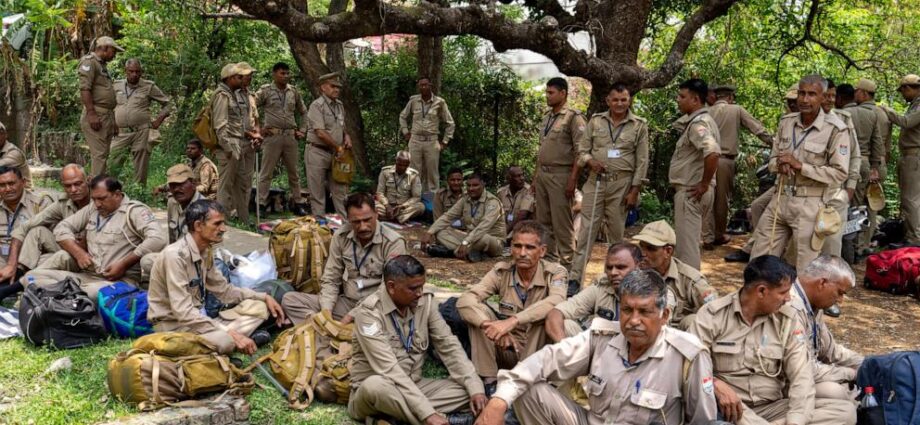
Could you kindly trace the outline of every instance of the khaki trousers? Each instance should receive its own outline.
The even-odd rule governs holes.
[[[114,115],[114,111],[107,109],[96,107],[96,113],[102,121],[102,126],[98,131],[92,129],[84,111],[81,117],[80,124],[86,143],[89,148],[91,157],[91,175],[95,176],[106,172],[108,158],[112,139],[115,135],[116,131]]]
[[[690,186],[676,188],[674,199],[675,228],[676,238],[675,257],[699,271],[701,262],[700,245],[703,217],[707,217],[712,205],[713,191],[711,186],[699,201],[691,198],[688,193]]]
[[[241,154],[238,160],[234,159],[229,151],[222,149],[215,150],[219,175],[217,200],[230,211],[236,211],[236,215],[243,223],[249,223],[249,205],[255,162],[255,152],[248,140],[239,141]]]
[[[734,187],[734,181],[736,169],[735,159],[720,156],[716,171],[715,179],[716,183],[711,212],[703,223],[703,240],[710,243],[724,238],[726,232],[731,204],[731,200]]]
[[[51,229],[43,226],[39,226],[31,229],[26,235],[22,243],[18,260],[20,265],[29,270],[35,269],[43,261],[48,259],[50,255],[56,253],[61,250],[55,238]]]
[[[503,242],[502,238],[500,238],[487,234],[482,236],[479,240],[471,242],[469,250],[474,251],[480,251],[492,257],[497,257],[501,255]],[[468,236],[468,232],[452,228],[448,228],[438,232],[435,236],[438,243],[455,252],[461,245],[463,240]]]
[[[491,340],[487,338],[484,331],[480,327],[468,326],[471,343],[471,359],[479,376],[486,378],[495,378],[499,369],[499,359],[502,363],[502,368],[510,369],[517,363],[535,352],[548,343],[546,338],[543,321],[520,326],[511,331],[519,346],[523,347],[523,352],[517,353],[513,351],[498,348]],[[477,310],[479,314],[488,316],[490,320],[498,320],[494,312],[482,302],[471,307]]]
[[[751,224],[754,231],[742,250],[750,254],[752,250],[755,239],[756,229],[760,219],[765,209],[766,209],[775,193],[775,186],[773,186],[755,199],[750,206],[751,212]]]
[[[602,223],[607,222],[607,243],[615,243],[622,240],[625,226],[626,210],[624,199],[631,186],[632,173],[615,173],[613,178],[601,180],[598,192],[596,191],[597,183],[593,174],[589,177],[582,190],[584,194],[580,213],[581,225],[576,239],[577,243],[573,262],[569,274],[569,280],[575,280],[581,282],[586,264],[586,259],[590,258],[591,251],[598,234],[602,229]],[[594,215],[594,225],[590,224],[592,215]],[[593,212],[596,204],[599,211]],[[588,235],[589,227],[593,233]]]
[[[34,269],[23,276],[19,282],[26,287],[31,277],[35,284],[43,285],[50,284],[72,277],[78,281],[81,287],[92,300],[96,300],[99,289],[113,283],[94,271],[86,270],[81,270],[78,264],[68,252],[63,249],[51,255]],[[119,280],[135,286],[144,286],[139,265],[135,265]]]
[[[319,294],[308,294],[300,292],[289,292],[284,295],[281,304],[286,316],[290,318],[295,325],[303,324],[310,317],[321,310]],[[339,296],[331,312],[334,320],[341,320],[341,318],[348,314],[356,307],[358,302],[345,297],[346,296]]]
[[[564,320],[564,329],[566,337],[571,337],[579,334],[585,330],[578,321],[572,320]]]
[[[853,206],[867,206],[868,217],[869,221],[869,229],[861,234],[857,248],[861,251],[870,248],[872,237],[875,233],[877,229],[877,212],[868,207],[867,190],[869,183],[870,165],[867,158],[863,158],[863,160],[860,171],[860,180],[857,185],[854,195]],[[886,167],[880,166],[878,170],[879,172],[880,181],[884,181],[886,174]],[[847,214],[841,216],[846,224]]]
[[[417,418],[408,404],[400,388],[389,377],[378,375],[373,375],[362,381],[359,387],[352,389],[348,405],[348,413],[353,418],[362,422],[366,417],[383,416],[414,425],[420,425],[424,423],[426,418]],[[465,388],[453,380],[445,379],[429,379],[423,378],[415,383],[418,388],[428,399],[436,411],[445,414],[468,410],[470,398]]]
[[[402,205],[401,212],[397,215],[396,220],[398,223],[403,224],[415,217],[422,215],[425,210],[424,204],[420,201],[408,201]],[[381,219],[386,212],[386,206],[382,204],[376,204],[375,208]]]
[[[330,191],[336,213],[344,217],[346,216],[344,203],[348,186],[336,182],[331,178],[332,171],[333,153],[310,144],[305,153],[305,160],[312,215],[323,215],[326,211],[326,191]]]
[[[906,232],[906,241],[910,244],[920,244],[920,156],[916,155],[910,155],[908,156],[902,156],[898,161],[898,176],[900,191],[900,201],[901,217],[904,221],[904,225]]]
[[[547,230],[547,259],[558,262],[567,269],[571,268],[574,254],[574,232],[572,206],[573,201],[565,197],[566,185],[571,171],[569,167],[543,167],[538,172],[535,182],[536,186],[535,193],[536,220],[545,226]],[[583,199],[583,210],[585,203],[589,200],[586,195]],[[583,228],[588,223],[582,223]]]
[[[152,151],[152,146],[149,140],[150,128],[147,126],[137,128],[132,132],[126,128],[119,129],[119,134],[114,137],[111,144],[110,151],[115,151],[121,148],[130,146],[133,161],[135,182],[136,181],[146,186],[150,155]]]
[[[262,147],[263,153],[259,178],[259,196],[258,203],[263,206],[267,203],[272,177],[280,158],[287,172],[290,198],[296,204],[302,203],[298,163],[299,153],[298,143],[292,129],[285,132],[266,137]]]
[[[439,163],[441,147],[437,136],[421,136],[412,134],[408,145],[408,149],[411,155],[410,166],[418,171],[421,180],[422,188],[422,192],[437,191],[439,187]]]
[[[854,425],[856,421],[856,410],[854,401],[849,401],[815,398],[815,407],[808,425]],[[788,409],[789,399],[782,399],[773,402],[760,405],[752,408],[742,403],[743,411],[741,420],[736,425],[769,425],[774,421],[784,420]]]
[[[814,232],[815,223],[818,211],[825,205],[820,196],[792,196],[784,192],[781,197],[774,195],[758,223],[755,233],[755,241],[750,257],[755,258],[762,255],[770,254],[782,257],[788,243],[792,240],[796,247],[795,265],[798,270],[802,270],[821,253],[811,248],[811,238]],[[775,234],[771,245],[771,233],[773,233],[774,211],[776,211]],[[774,209],[778,200],[780,206]]]
[[[583,407],[546,382],[540,382],[532,386],[513,402],[513,408],[517,417],[522,424],[583,425],[588,425],[588,411]]]
[[[267,306],[263,301],[247,299],[236,306],[228,310],[238,313],[240,317],[230,320],[219,317],[213,319],[223,326],[226,330],[216,330],[200,334],[200,336],[212,343],[218,348],[219,353],[227,355],[233,353],[236,349],[235,342],[228,332],[232,330],[246,336],[250,335],[264,322],[268,312]],[[154,331],[159,332],[166,332],[173,331],[197,333],[195,329],[175,321],[161,321],[154,324]]]

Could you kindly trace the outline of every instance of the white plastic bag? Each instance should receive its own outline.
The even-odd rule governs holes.
[[[254,251],[245,257],[236,255],[233,256],[232,263],[236,265],[230,272],[230,283],[236,287],[251,288],[264,281],[269,280],[277,279],[277,272],[273,257],[266,251]]]

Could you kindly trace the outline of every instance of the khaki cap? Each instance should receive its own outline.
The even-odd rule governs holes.
[[[186,164],[178,164],[171,167],[167,170],[167,183],[183,183],[189,180],[195,178],[192,169]]]
[[[125,50],[115,42],[113,38],[108,36],[103,36],[97,38],[94,43],[95,47],[100,47],[111,46],[116,50],[120,52],[124,52]]]
[[[330,84],[334,86],[341,87],[342,85],[339,79],[339,75],[336,71],[332,73],[324,74],[318,78],[318,84],[324,84],[327,80],[331,80]]]
[[[870,183],[867,188],[867,198],[869,207],[874,211],[881,211],[885,206],[886,202],[883,189],[880,182],[876,182],[874,183]]]
[[[664,220],[660,220],[648,224],[644,226],[640,233],[633,237],[634,240],[645,242],[653,246],[657,246],[676,245],[676,234],[672,227]]]
[[[718,84],[711,86],[711,89],[715,91],[725,91],[734,92],[736,91],[736,87],[734,85],[730,84]]]
[[[908,74],[903,77],[900,82],[900,86],[911,85],[920,85],[920,76],[919,76],[915,74]]]
[[[234,307],[229,309],[220,311],[219,316],[226,320],[235,320],[244,316],[249,316],[258,318],[262,320],[268,319],[269,313],[266,305],[264,301],[260,300],[246,299]]]
[[[825,206],[819,212],[817,217],[813,234],[811,240],[811,248],[816,251],[821,251],[826,237],[834,235],[840,231],[842,226],[841,218],[838,212],[833,207]]]
[[[877,84],[873,81],[865,78],[861,78],[855,86],[855,89],[863,90],[869,93],[875,93],[877,89]]]
[[[251,65],[246,62],[241,62],[236,64],[236,66],[237,74],[242,75],[248,75],[252,74],[255,70]]]
[[[798,84],[794,84],[788,88],[786,92],[785,97],[785,99],[789,100],[793,100],[797,99],[798,95]]]
[[[231,63],[224,66],[221,71],[220,76],[221,80],[225,79],[238,74],[237,64]]]

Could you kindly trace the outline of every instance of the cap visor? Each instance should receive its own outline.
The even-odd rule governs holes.
[[[815,233],[814,232],[811,238],[811,248],[816,251],[820,251],[823,247],[824,242],[825,238],[821,236],[819,236]]]
[[[662,247],[668,244],[656,238],[646,235],[638,234],[633,237],[633,240],[644,242],[654,246]]]

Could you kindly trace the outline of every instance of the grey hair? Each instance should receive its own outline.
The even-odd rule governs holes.
[[[824,278],[835,281],[844,280],[849,281],[851,287],[856,287],[856,281],[855,275],[850,266],[840,256],[821,255],[807,265],[798,275],[815,279]]]
[[[73,163],[71,163],[64,166],[61,171],[63,176],[63,172],[67,170],[73,170],[77,171],[83,175],[86,176],[85,168],[81,165]]]
[[[411,153],[405,150],[400,150],[402,151],[398,151],[395,158],[398,160],[402,159],[411,161]]]
[[[618,288],[620,299],[622,299],[626,296],[644,297],[655,296],[655,304],[658,309],[663,311],[667,305],[667,285],[663,278],[655,270],[646,270],[636,269],[626,275]]]
[[[124,64],[125,68],[126,68],[131,65],[137,65],[137,66],[142,68],[142,64],[138,58],[130,58],[126,60]]]
[[[825,78],[820,75],[816,74],[813,74],[802,77],[799,81],[800,86],[804,84],[812,85],[815,84],[819,85],[822,89],[822,91],[827,91],[828,87],[828,82]]]

